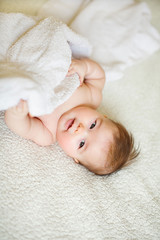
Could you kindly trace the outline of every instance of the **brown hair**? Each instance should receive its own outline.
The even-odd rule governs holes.
[[[131,163],[131,160],[135,159],[139,154],[140,153],[139,148],[135,148],[134,143],[134,139],[132,134],[127,131],[125,127],[121,124],[117,122],[115,122],[111,120],[114,124],[116,127],[118,131],[117,130],[114,134],[114,138],[113,142],[110,147],[110,149],[107,156],[107,161],[108,163],[106,167],[110,169],[110,173],[111,173],[120,169],[124,166],[129,165],[127,164]]]
[[[109,149],[107,152],[107,157],[105,157],[105,161],[104,165],[99,167],[95,167],[89,164],[84,163],[83,165],[90,171],[93,172],[98,175],[105,175],[110,174],[114,172],[131,163],[131,160],[135,159],[139,154],[140,153],[139,148],[135,148],[134,143],[134,139],[132,134],[126,130],[126,128],[121,124],[112,120],[110,120],[114,125],[115,126],[115,130],[113,133],[113,140],[110,144]]]

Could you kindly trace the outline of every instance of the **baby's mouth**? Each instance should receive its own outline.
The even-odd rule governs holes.
[[[66,129],[67,131],[73,126],[75,119],[69,119],[66,124]]]

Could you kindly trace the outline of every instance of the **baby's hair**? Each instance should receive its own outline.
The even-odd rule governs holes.
[[[139,148],[135,148],[134,143],[134,139],[132,134],[126,130],[126,128],[121,124],[112,120],[110,120],[114,125],[115,127],[113,133],[113,139],[109,144],[109,149],[106,154],[105,159],[105,163],[103,166],[95,167],[89,164],[83,164],[89,171],[93,172],[98,175],[105,175],[110,174],[114,172],[131,163],[131,160],[135,159],[139,154],[140,153]]]
[[[111,120],[117,128],[118,132],[116,131],[114,134],[114,139],[112,144],[111,144],[107,158],[107,160],[109,163],[109,168],[113,170],[110,171],[112,172],[116,171],[129,164],[130,162],[131,164],[131,160],[135,159],[139,154],[140,153],[139,148],[135,148],[134,143],[134,139],[132,134],[127,131],[125,127],[121,124],[112,120]]]

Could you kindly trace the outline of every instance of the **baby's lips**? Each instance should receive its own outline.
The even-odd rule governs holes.
[[[66,122],[65,127],[66,131],[67,130],[71,127],[72,127],[73,124],[75,119],[70,119]]]

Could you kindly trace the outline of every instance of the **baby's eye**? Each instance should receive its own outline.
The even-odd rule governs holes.
[[[95,122],[91,124],[90,129],[93,129],[96,125],[96,120]]]
[[[82,140],[79,145],[79,148],[81,148],[85,145],[85,141],[83,140]]]

